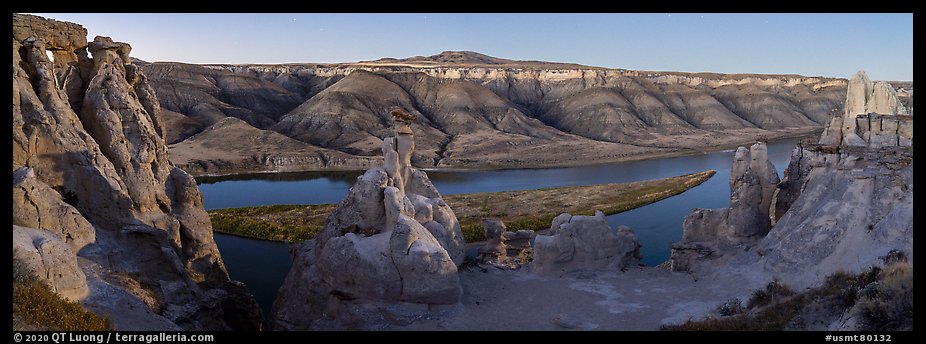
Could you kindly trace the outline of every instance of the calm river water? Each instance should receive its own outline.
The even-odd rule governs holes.
[[[669,257],[671,244],[681,238],[683,217],[694,208],[720,208],[729,206],[729,177],[734,150],[699,155],[602,165],[562,168],[461,171],[428,171],[429,177],[440,192],[446,194],[517,190],[646,180],[676,176],[711,169],[717,170],[717,174],[704,183],[679,195],[629,211],[608,216],[610,226],[627,225],[634,229],[642,245],[643,262],[648,265],[658,265]],[[313,172],[245,175],[228,178],[203,178],[199,181],[206,209],[279,204],[307,204],[338,203],[362,172]],[[267,313],[291,265],[287,244],[215,234],[215,238],[231,278],[245,282]],[[788,139],[768,144],[769,158],[781,174],[790,159],[790,151],[800,139]]]

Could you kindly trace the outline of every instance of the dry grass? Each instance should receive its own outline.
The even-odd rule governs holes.
[[[853,311],[861,315],[871,329],[878,331],[913,330],[913,269],[911,264],[902,262],[887,267],[881,272],[877,283],[873,283],[858,292],[861,296]]]
[[[774,280],[764,289],[754,293],[743,313],[729,316],[710,317],[700,320],[690,320],[682,324],[662,326],[662,330],[685,331],[776,331],[790,329],[803,329],[808,323],[834,318],[849,311],[862,315],[864,321],[861,330],[912,330],[913,308],[913,292],[912,265],[905,263],[897,263],[882,269],[876,267],[866,272],[856,275],[838,272],[828,276],[820,287],[809,289],[801,293],[795,293],[788,287]]]
[[[747,303],[747,308],[753,308],[762,307],[774,302],[778,301],[795,294],[791,288],[781,283],[777,280],[774,280],[767,285],[765,289],[756,290]]]
[[[95,331],[112,330],[109,319],[86,310],[77,303],[66,300],[55,293],[43,282],[13,257],[13,330]]]
[[[531,229],[536,230],[548,228],[554,216],[566,212],[576,215],[591,215],[598,209],[609,215],[643,206],[681,193],[704,182],[714,175],[716,171],[711,170],[664,179],[625,183],[617,183],[583,186],[514,191],[447,195],[442,198],[451,206],[459,219],[466,242],[485,241],[482,219],[492,217],[501,219],[509,230]],[[256,238],[297,242],[311,238],[324,227],[326,216],[337,207],[333,204],[319,205],[283,205],[222,209],[208,211],[215,231]]]

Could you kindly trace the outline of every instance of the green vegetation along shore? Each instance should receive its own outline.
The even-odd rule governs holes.
[[[507,228],[511,230],[529,229],[536,230],[548,228],[553,218],[557,215],[566,212],[576,215],[591,215],[598,209],[608,215],[629,210],[679,194],[704,182],[715,174],[713,170],[662,179],[625,183],[616,183],[516,191],[491,192],[449,195],[442,196],[452,208],[460,221],[467,243],[484,240],[482,220],[488,217],[498,218],[505,222]],[[269,240],[297,242],[310,239],[322,228],[329,213],[335,209],[335,204],[316,205],[277,205],[210,210],[209,215],[216,232]]]

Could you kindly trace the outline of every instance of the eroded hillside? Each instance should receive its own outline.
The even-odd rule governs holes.
[[[413,163],[417,166],[486,167],[549,166],[626,160],[712,149],[751,141],[814,132],[843,110],[846,79],[784,75],[648,72],[535,61],[512,61],[470,52],[446,52],[432,56],[338,64],[238,65],[194,65],[175,63],[142,64],[165,109],[168,137],[175,151],[191,150],[183,142],[195,134],[207,132],[223,117],[235,117],[260,130],[270,130],[314,147],[320,153],[333,150],[360,157],[376,156],[376,142],[388,134],[388,109],[402,106],[418,116],[415,131],[420,133]],[[362,168],[369,165],[364,158],[355,159],[357,166],[319,162],[283,166],[251,158],[260,154],[244,148],[238,152],[238,169],[271,170]],[[194,158],[176,162],[196,174],[226,174],[215,160]],[[278,154],[287,155],[290,149],[281,148]],[[912,105],[912,84],[908,99]]]

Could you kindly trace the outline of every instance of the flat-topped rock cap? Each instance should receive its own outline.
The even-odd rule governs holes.
[[[391,110],[390,114],[392,115],[394,119],[398,121],[409,122],[414,122],[418,117],[414,115],[405,110],[400,108],[395,109]]]

